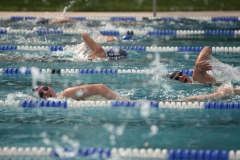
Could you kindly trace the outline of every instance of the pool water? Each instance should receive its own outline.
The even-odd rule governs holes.
[[[0,133],[0,147],[53,147],[74,148],[78,147],[111,148],[144,148],[214,150],[236,150],[240,149],[239,128],[240,122],[238,109],[229,110],[179,109],[147,108],[135,107],[118,107],[114,108],[93,106],[77,108],[29,108],[1,106]],[[169,70],[192,70],[199,52],[152,52],[132,50],[127,50],[128,58],[120,60],[96,61],[81,60],[77,61],[71,61],[74,55],[72,48],[82,42],[81,34],[42,35],[34,34],[10,33],[8,34],[0,34],[0,46],[63,46],[71,49],[57,52],[33,50],[14,50],[6,51],[0,50],[0,55],[10,57],[1,61],[0,68],[17,68],[24,67],[28,68],[35,67],[43,69],[132,69],[138,70],[159,69],[158,74],[74,74],[50,74],[37,83],[51,86],[56,92],[60,92],[66,88],[72,86],[86,84],[102,83],[122,96],[135,100],[152,100],[157,101],[174,100],[193,95],[213,93],[220,86],[213,86],[197,84],[181,84],[167,79],[163,74]],[[132,30],[136,29],[151,30],[239,30],[239,22],[216,22],[185,19],[177,20],[158,20],[138,21],[133,25],[124,25],[119,22],[103,21],[81,21],[75,24],[47,25],[38,26],[31,22],[25,21],[0,21],[0,28],[7,28],[19,30],[23,29],[27,30],[40,29],[72,29],[101,30]],[[238,46],[240,37],[236,35],[215,35],[161,36],[142,36],[136,35],[134,41],[128,42],[102,43],[102,46],[207,46]],[[12,75],[0,74],[1,95],[0,100],[27,100],[38,99],[28,93],[31,89],[33,79],[31,75]],[[222,62],[238,68],[240,55],[236,54],[213,53],[213,56]],[[238,96],[220,102],[239,102]],[[53,55],[61,55],[60,59],[51,59]],[[42,61],[36,60],[42,56],[49,57]],[[233,86],[238,87],[239,83],[236,81]],[[156,59],[159,57],[168,61]],[[28,60],[30,56],[33,60]]]

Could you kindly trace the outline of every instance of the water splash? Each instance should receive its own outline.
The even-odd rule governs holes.
[[[212,56],[211,56],[209,61],[212,66],[212,70],[207,72],[210,74],[218,80],[218,82],[227,83],[235,80],[238,81],[239,81],[240,77],[240,74],[237,68],[234,67],[227,64],[225,64],[221,62],[217,59]]]
[[[149,133],[149,137],[151,137],[157,135],[159,130],[157,126],[155,125],[151,125],[150,130],[152,131]]]
[[[91,30],[90,37],[97,43],[106,43],[107,41],[105,37],[104,39],[104,37],[99,31],[95,30],[94,30],[92,32]]]
[[[166,75],[167,71],[167,70],[160,62],[160,58],[159,54],[155,54],[155,58],[154,61],[151,62],[150,66],[151,68],[154,72],[156,76],[160,76],[160,77],[164,75]]]
[[[67,9],[68,9],[73,6],[73,4],[76,2],[73,0],[68,3],[71,3],[67,6],[65,6],[61,15],[60,18],[65,18]]]

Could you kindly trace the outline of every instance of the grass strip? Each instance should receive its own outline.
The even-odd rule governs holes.
[[[157,11],[217,11],[240,10],[240,0],[157,0]],[[152,11],[153,0],[76,0],[74,5],[67,11],[74,11],[78,12],[87,11],[105,12],[112,11]],[[62,11],[64,7],[69,5],[69,1],[63,0],[1,0],[0,11]]]

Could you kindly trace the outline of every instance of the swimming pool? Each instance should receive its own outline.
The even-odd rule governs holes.
[[[151,20],[141,20],[114,18],[107,20],[90,20],[78,18],[78,23],[74,24],[54,25],[36,25],[30,20],[25,20],[14,17],[0,22],[1,32],[0,47],[1,57],[1,96],[0,100],[1,120],[1,148],[0,153],[4,156],[38,156],[46,153],[55,156],[83,157],[89,155],[94,155],[90,158],[99,158],[97,154],[103,154],[111,159],[131,157],[140,158],[153,157],[156,152],[156,158],[171,159],[188,159],[195,154],[195,159],[199,158],[200,153],[209,159],[229,159],[233,158],[231,150],[237,151],[240,147],[238,135],[239,131],[239,105],[235,105],[239,100],[238,96],[217,102],[213,101],[201,103],[181,103],[181,107],[175,103],[152,103],[148,101],[163,101],[171,99],[177,99],[189,96],[214,92],[218,86],[214,86],[195,84],[182,84],[171,81],[162,75],[171,70],[184,70],[190,74],[201,47],[208,45],[215,47],[214,57],[223,62],[239,68],[239,32],[239,21],[235,19],[201,20],[182,18],[178,19],[166,18]],[[134,100],[149,100],[144,104],[133,104],[116,101],[102,101],[102,99],[94,99],[84,102],[76,102],[72,100],[55,102],[51,101],[42,101],[29,93],[33,82],[32,74],[28,70],[32,67],[36,67],[44,73],[38,81],[50,86],[59,93],[68,86],[97,83],[102,83],[121,95]],[[127,50],[128,59],[102,61],[72,60],[75,56],[74,47],[82,42],[80,34],[84,31],[89,33],[93,30],[98,30],[105,35],[114,35],[119,39],[127,33],[133,34],[135,40],[126,42],[102,43],[105,48],[109,46],[116,46]],[[51,74],[53,69],[61,70],[61,74]],[[233,85],[237,87],[240,84],[236,81]],[[60,148],[65,148],[65,150],[56,150]]]

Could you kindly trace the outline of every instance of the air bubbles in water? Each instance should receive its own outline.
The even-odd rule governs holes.
[[[27,70],[27,68],[25,67],[20,67],[19,70],[21,74],[25,74]]]
[[[159,117],[162,119],[165,119],[165,114],[161,113]]]
[[[82,97],[84,93],[82,92],[84,91],[80,90],[76,92],[76,97]]]
[[[67,135],[63,135],[62,138],[61,136],[62,142],[70,144],[73,148],[79,148],[79,143],[76,141],[70,139]]]
[[[221,62],[217,59],[212,56],[211,55],[210,61],[209,61],[212,67],[212,70],[208,72],[210,73],[208,74],[210,74],[218,80],[218,81],[227,83],[231,81],[236,80],[238,81],[240,78],[240,72],[236,69],[238,68],[234,68],[234,67],[227,64],[225,64]]]
[[[190,55],[186,53],[185,55],[184,53],[184,57],[187,61],[189,59]]]
[[[6,100],[9,101],[14,100],[14,94],[8,94]]]
[[[150,113],[150,104],[147,102],[145,102],[140,108],[140,110],[141,116],[146,118],[149,117]]]
[[[155,75],[163,76],[164,75],[167,73],[167,69],[160,63],[160,58],[159,54],[155,54],[155,58],[153,62],[150,63],[150,68],[154,71]]]
[[[123,135],[125,129],[125,125],[124,124],[119,126],[116,128],[116,135],[121,136]]]
[[[156,135],[158,132],[158,127],[155,125],[153,125],[150,127],[151,131],[149,134],[150,137]]]

